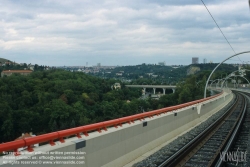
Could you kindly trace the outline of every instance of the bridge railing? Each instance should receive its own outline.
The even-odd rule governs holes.
[[[223,92],[219,93],[219,94],[206,98],[174,106],[164,108],[151,111],[133,115],[120,118],[102,122],[92,124],[64,130],[59,131],[45,134],[37,136],[26,138],[0,144],[0,153],[4,151],[14,151],[15,156],[16,155],[21,155],[18,151],[19,148],[27,147],[27,150],[30,152],[34,151],[33,149],[33,145],[36,144],[48,142],[51,146],[55,145],[54,140],[58,140],[62,143],[65,143],[64,138],[70,136],[75,135],[79,138],[81,138],[81,133],[88,137],[88,132],[93,131],[97,131],[101,133],[104,129],[106,132],[108,127],[113,127],[118,128],[118,126],[122,126],[125,122],[129,124],[134,123],[135,120],[143,120],[146,118],[150,118],[156,115],[158,115],[173,111],[179,109],[196,104],[203,102],[221,95]]]

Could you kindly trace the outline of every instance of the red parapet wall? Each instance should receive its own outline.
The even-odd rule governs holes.
[[[102,129],[103,130],[107,131],[107,127],[113,127],[118,128],[118,126],[122,126],[123,123],[127,123],[129,124],[134,123],[135,120],[143,120],[148,117],[150,118],[156,115],[158,115],[173,111],[179,109],[196,104],[203,102],[216,97],[220,96],[223,92],[222,92],[218,94],[207,98],[194,101],[174,106],[164,108],[151,111],[133,115],[116,119],[111,120],[92,124],[64,130],[59,131],[45,134],[28,138],[13,141],[1,144],[0,145],[0,153],[4,151],[13,151],[17,153],[14,155],[19,155],[17,151],[19,149],[17,148],[27,147],[28,151],[32,152],[33,150],[32,146],[35,144],[43,143],[45,142],[49,142],[51,146],[55,145],[54,140],[60,139],[58,140],[63,143],[64,143],[64,137],[75,135],[79,138],[81,138],[80,132],[81,133],[82,133],[86,136],[88,136],[88,132],[97,130],[98,132],[102,132]]]

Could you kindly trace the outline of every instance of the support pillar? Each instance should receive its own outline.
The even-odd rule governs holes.
[[[154,93],[155,95],[155,92],[156,88],[153,88]]]
[[[175,89],[171,89],[173,90],[173,93],[175,93]]]
[[[200,114],[202,104],[198,104],[197,107],[197,113]]]
[[[165,90],[167,89],[163,88],[163,93],[165,96]]]
[[[143,88],[142,93],[142,95],[145,95],[146,91],[146,88]]]

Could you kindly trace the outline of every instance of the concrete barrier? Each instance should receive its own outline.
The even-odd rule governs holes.
[[[173,138],[184,131],[189,129],[191,127],[196,125],[208,117],[222,108],[232,100],[233,94],[229,92],[224,92],[223,94],[215,98],[202,103],[176,110],[151,118],[147,118],[143,121],[138,120],[130,124],[126,123],[121,127],[117,128],[113,127],[109,128],[108,131],[102,131],[102,133],[96,132],[89,133],[89,136],[82,135],[82,139],[74,137],[65,140],[65,143],[55,142],[55,146],[46,145],[34,148],[34,152],[23,151],[23,155],[17,157],[12,155],[8,155],[1,157],[0,162],[1,167],[20,166],[20,167],[29,166],[31,167],[40,165],[57,167],[62,166],[75,166],[98,167],[102,166],[113,167],[123,166],[136,158],[157,146]],[[6,164],[8,160],[12,163]]]

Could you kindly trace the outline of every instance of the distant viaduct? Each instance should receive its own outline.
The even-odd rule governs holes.
[[[165,90],[168,89],[172,89],[174,94],[176,87],[177,86],[167,85],[125,85],[126,87],[137,88],[143,88],[144,90],[144,95],[146,91],[146,88],[153,88],[154,94],[155,94],[156,87],[157,88],[162,88],[163,90],[163,94],[165,94]]]

